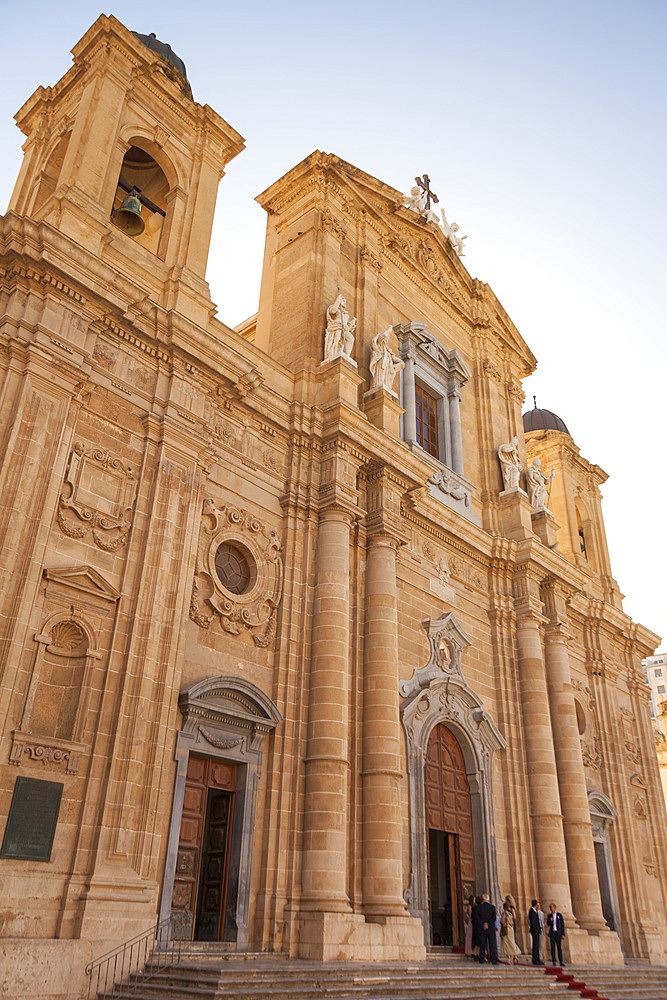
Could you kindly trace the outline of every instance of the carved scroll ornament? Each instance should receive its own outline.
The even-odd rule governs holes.
[[[283,579],[282,546],[277,533],[245,509],[226,504],[217,504],[214,499],[204,499],[196,568],[190,604],[190,619],[200,627],[208,629],[217,619],[225,632],[237,635],[248,629],[256,646],[266,647],[272,642],[275,634],[276,614],[282,595]],[[238,593],[226,588],[216,568],[216,554],[224,543],[231,544],[245,559],[249,572],[248,584]]]

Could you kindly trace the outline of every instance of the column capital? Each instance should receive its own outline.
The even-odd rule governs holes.
[[[540,581],[540,596],[544,604],[546,615],[552,624],[567,624],[568,620],[567,608],[568,603],[577,591],[571,586],[556,577],[550,576]]]
[[[343,496],[326,496],[324,497],[320,494],[318,509],[319,521],[332,520],[347,521],[348,525],[363,517],[364,511],[359,508],[354,502]]]
[[[542,605],[540,601],[529,596],[524,596],[515,598],[514,607],[518,627],[531,624],[538,629],[547,622],[542,610]]]
[[[367,548],[380,545],[391,545],[397,550],[402,546],[408,543],[409,538],[404,529],[401,519],[387,511],[379,510],[366,515],[365,524],[367,535]]]
[[[573,637],[573,633],[569,626],[567,619],[563,620],[555,620],[546,620],[544,625],[545,641],[548,643],[561,643],[568,645],[569,640]]]

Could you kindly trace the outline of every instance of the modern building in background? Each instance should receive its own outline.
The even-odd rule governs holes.
[[[214,110],[193,100],[184,64],[166,45],[102,15],[73,49],[74,65],[53,87],[39,87],[16,116],[25,140],[23,164],[0,233],[0,562],[3,584],[0,594],[0,962],[9,972],[8,995],[53,1000],[80,996],[86,962],[163,920],[174,937],[313,959],[425,960],[427,945],[463,943],[463,902],[470,892],[512,893],[524,913],[535,895],[564,913],[566,960],[602,964],[666,960],[666,819],[641,664],[660,640],[625,614],[608,553],[599,491],[606,473],[582,456],[564,421],[546,409],[523,410],[522,383],[537,361],[488,284],[466,272],[454,229],[443,229],[420,195],[410,198],[334,155],[314,152],[257,198],[268,218],[259,312],[234,330],[218,319],[204,278],[218,183],[244,141]]]
[[[654,720],[659,731],[664,733],[663,724],[660,718],[660,705],[662,701],[667,700],[667,654],[659,653],[654,656],[647,657],[642,660],[642,666],[647,683],[650,689],[650,698],[649,707],[651,719]]]

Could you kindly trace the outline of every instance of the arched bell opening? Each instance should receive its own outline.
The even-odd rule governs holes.
[[[460,670],[463,649],[472,642],[450,613],[440,618],[423,621],[432,652],[427,665],[416,671],[411,679],[401,683],[401,716],[406,738],[408,772],[411,852],[409,884],[405,896],[410,913],[423,921],[425,943],[431,946],[437,933],[443,943],[462,944],[463,900],[470,894],[486,892],[499,899],[492,799],[492,764],[494,752],[507,744]],[[433,878],[440,879],[436,892]],[[434,916],[434,910],[445,911]]]
[[[38,182],[36,186],[32,208],[32,214],[36,216],[57,188],[65,158],[71,137],[71,130],[60,137],[55,146],[48,154],[46,161],[39,174]]]
[[[225,941],[239,952],[248,949],[252,851],[258,785],[261,772],[262,746],[265,738],[283,718],[271,699],[254,685],[238,677],[220,676],[201,680],[182,691],[178,701],[184,722],[175,742],[177,767],[159,919],[172,918],[172,935],[180,940]]]
[[[597,564],[594,540],[594,528],[593,523],[583,502],[578,498],[575,503],[576,516],[577,520],[578,544],[579,547],[578,552],[581,557],[586,560],[593,569],[597,569]]]
[[[164,256],[163,237],[168,206],[170,187],[166,174],[151,153],[137,144],[132,144],[124,155],[111,210],[111,219],[118,228],[137,243],[159,256]]]

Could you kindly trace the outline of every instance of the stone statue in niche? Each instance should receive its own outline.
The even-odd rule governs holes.
[[[469,237],[465,236],[458,237],[459,225],[455,222],[450,225],[447,221],[444,209],[441,210],[442,220],[442,225],[445,236],[448,241],[459,256],[464,256],[464,241]]]
[[[396,397],[393,387],[396,375],[404,366],[404,362],[391,349],[389,345],[389,339],[393,331],[390,325],[385,330],[375,336],[372,341],[371,348],[370,370],[371,374],[371,389],[383,388]]]
[[[352,363],[351,354],[354,344],[354,332],[356,328],[356,318],[350,316],[346,308],[346,300],[339,290],[336,300],[326,309],[326,329],[324,347],[324,363],[338,357],[344,357]]]
[[[531,504],[534,510],[539,510],[548,509],[548,505],[551,491],[551,487],[555,472],[553,467],[550,476],[547,478],[541,470],[541,460],[535,457],[531,467],[526,470],[526,480],[529,498]]]
[[[521,466],[518,445],[518,437],[514,436],[508,444],[501,444],[497,451],[498,457],[501,465],[504,487],[505,490],[515,490],[520,488],[519,483],[521,470]]]

